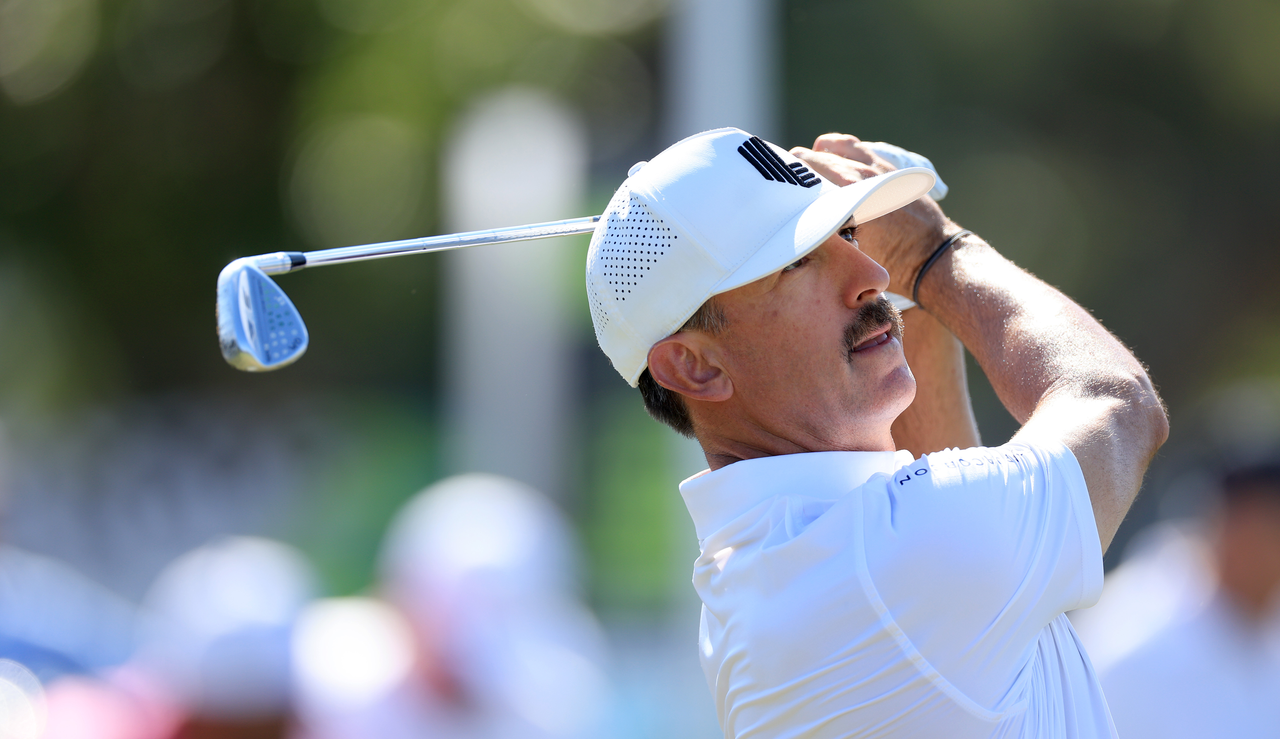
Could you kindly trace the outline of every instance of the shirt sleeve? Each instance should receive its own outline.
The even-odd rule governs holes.
[[[1095,604],[1101,593],[1103,577],[1101,547],[1083,474],[1072,452],[1058,442],[1038,442],[939,452],[924,457],[866,488],[864,521],[868,572],[882,602],[909,640],[939,672],[980,703],[990,705],[1001,699],[1035,648],[1040,631],[1062,612]]]

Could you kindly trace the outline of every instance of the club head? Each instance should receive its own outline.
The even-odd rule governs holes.
[[[308,332],[298,312],[284,292],[260,269],[248,259],[239,259],[226,266],[219,276],[217,286],[217,332],[222,353],[228,364],[245,371],[269,371],[288,365],[302,356],[308,346]]]

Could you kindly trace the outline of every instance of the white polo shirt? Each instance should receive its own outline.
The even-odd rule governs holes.
[[[680,487],[701,541],[693,582],[703,602],[699,654],[726,737],[1027,737],[1067,739],[1115,736],[1097,677],[1063,612],[1096,603],[1103,584],[1101,549],[1083,476],[1073,454],[1058,442],[944,451],[913,460],[908,452],[833,452],[787,455],[743,461],[687,479]]]

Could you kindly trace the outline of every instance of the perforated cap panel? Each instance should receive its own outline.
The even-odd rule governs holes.
[[[613,212],[608,215],[609,224],[597,252],[598,267],[612,289],[615,299],[625,301],[627,297],[661,257],[665,256],[676,238],[661,220],[657,218],[632,193],[627,209],[622,212]]]
[[[594,245],[588,257],[588,292],[591,311],[598,341],[602,330],[610,323],[609,301],[623,302],[641,288],[641,283],[677,244],[678,236],[648,209],[642,201],[624,187],[616,192],[606,211],[603,235]]]

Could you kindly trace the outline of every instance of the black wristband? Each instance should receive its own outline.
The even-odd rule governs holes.
[[[924,263],[920,269],[915,280],[912,293],[912,301],[919,305],[918,292],[923,278],[927,272],[940,257],[956,242],[963,237],[973,233],[968,230],[962,230],[948,238],[938,246],[930,256]]]

